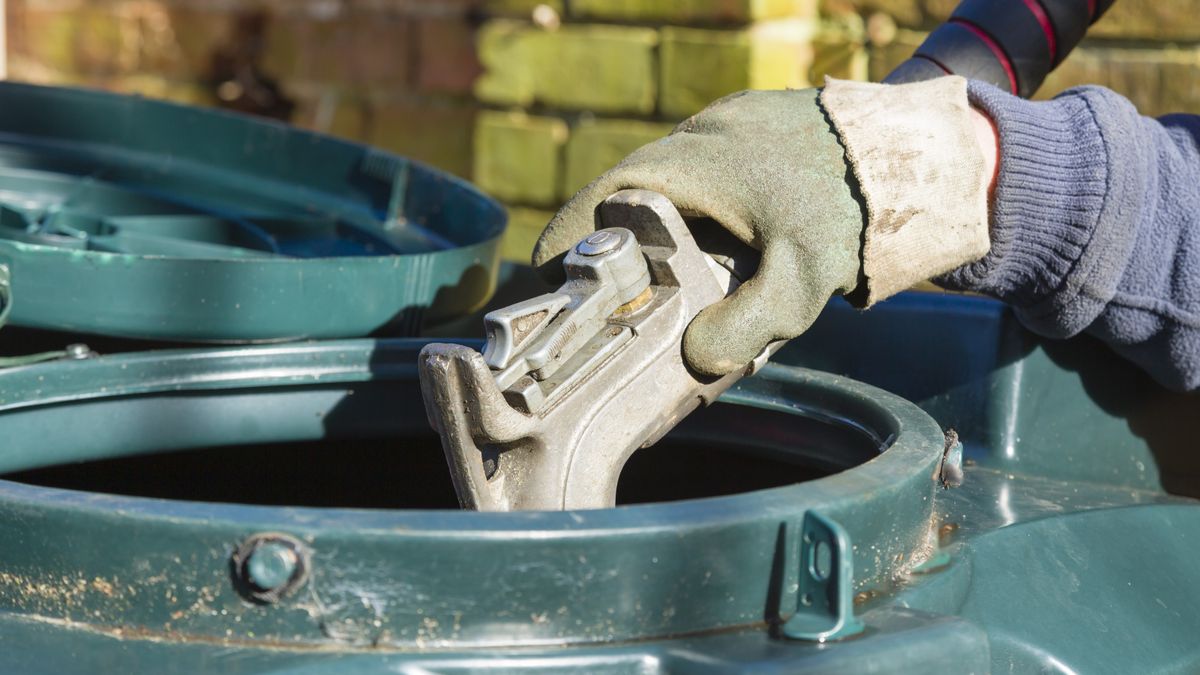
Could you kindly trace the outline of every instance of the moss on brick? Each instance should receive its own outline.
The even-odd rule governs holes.
[[[924,16],[921,24],[909,23],[902,21],[897,17],[898,22],[902,25],[920,26],[931,29],[948,19],[961,0],[922,0],[922,7],[924,11]],[[903,2],[903,0],[884,0],[884,12],[889,2]]]
[[[16,17],[9,29],[15,31],[15,39],[10,39],[9,59],[15,62],[26,61],[32,66],[40,66],[52,71],[77,73],[73,47],[78,25],[76,17],[67,12],[34,12],[26,10]]]
[[[1088,32],[1089,37],[1146,39],[1162,41],[1200,41],[1200,8],[1194,0],[1121,0],[1112,5],[1105,15]]]
[[[528,23],[509,20],[493,20],[486,23],[477,33],[477,53],[484,73],[475,81],[474,92],[477,98],[486,102],[503,105],[529,106],[534,102],[536,90],[536,70],[530,65],[537,58],[535,38],[536,34]]]
[[[1200,69],[1200,48],[1139,49],[1107,48],[1088,46],[1077,50],[1049,76],[1036,98],[1048,98],[1069,87],[1090,84],[1105,86],[1129,98],[1142,114],[1154,116],[1175,112],[1193,112],[1200,108],[1200,82],[1195,75]]]
[[[696,112],[715,99],[732,92],[747,88],[751,63],[751,49],[747,33],[743,31],[717,31],[668,27],[664,29],[661,55],[660,108],[664,114],[675,117],[685,117]]]
[[[10,49],[10,57],[40,64],[52,70],[85,76],[119,74],[137,69],[138,23],[105,7],[67,6],[26,7],[16,17],[8,31],[17,34]]]
[[[660,112],[671,117],[684,117],[695,113],[717,98],[742,89],[802,88],[809,85],[808,72],[812,59],[811,37],[814,31],[813,23],[805,21],[762,22],[742,30],[719,30],[667,27],[662,30]]]
[[[567,124],[562,120],[554,117],[534,116],[519,112],[483,111],[476,120],[474,150],[474,179],[482,189],[505,202],[550,207],[557,205],[563,158],[563,148],[568,136]]]
[[[824,21],[812,42],[813,52],[813,60],[809,70],[808,80],[815,85],[822,85],[825,76],[854,80],[866,80],[868,73],[868,56],[865,46],[865,32],[862,18],[855,14],[838,16],[836,20]]]
[[[646,28],[591,25],[567,28],[544,34],[539,55],[537,99],[552,106],[608,113],[651,113],[655,110],[657,65],[655,55],[658,38],[657,31]]]
[[[534,245],[548,222],[554,215],[554,211],[527,208],[523,207],[509,206],[507,209],[509,218],[508,225],[501,243],[500,255],[502,259],[522,264],[529,264]]]
[[[485,74],[476,82],[475,93],[480,99],[491,103],[527,106],[540,103],[560,108],[608,113],[652,113],[655,107],[656,89],[656,70],[655,49],[658,39],[657,30],[639,27],[592,25],[572,26],[550,31],[513,21],[494,21],[481,31],[478,47]]]
[[[569,7],[572,18],[643,22],[665,22],[675,24],[699,24],[744,23],[765,19],[792,17],[814,18],[816,14],[816,0],[572,0]]]
[[[646,144],[657,140],[670,133],[674,125],[669,123],[659,123],[630,120],[591,120],[580,123],[571,130],[571,135],[566,147],[565,171],[561,195],[564,201],[589,182],[614,165],[634,150]]]
[[[527,24],[497,20],[480,31],[479,54],[486,73],[475,84],[475,95],[486,102],[530,107],[536,102],[559,108],[591,110],[603,113],[654,113],[656,64],[653,50],[658,42],[658,31],[634,26],[578,25],[552,31],[542,30]]]
[[[940,22],[927,18],[929,11],[938,12],[942,4],[948,1],[951,8],[956,5],[958,0],[821,0],[821,13],[825,16],[856,10],[864,16],[878,12],[890,16],[901,26],[918,28],[927,26],[931,22],[935,25]]]
[[[892,41],[885,45],[877,45],[870,48],[869,77],[872,81],[880,81],[901,63],[910,57],[927,36],[927,34],[914,31],[898,30]]]

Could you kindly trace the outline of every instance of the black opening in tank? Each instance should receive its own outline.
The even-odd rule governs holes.
[[[395,509],[450,509],[458,506],[439,440],[430,434],[374,439],[331,439],[303,442],[212,447],[67,464],[7,474],[3,479],[42,486],[112,494],[179,500],[289,506]],[[867,460],[879,453],[877,442],[858,430],[785,413],[720,403],[694,415],[655,446],[636,452],[624,467],[618,489],[617,504],[651,503],[726,495],[788,485],[818,478]]]

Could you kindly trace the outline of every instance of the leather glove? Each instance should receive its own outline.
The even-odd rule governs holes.
[[[810,325],[833,293],[847,293],[858,287],[864,214],[840,143],[818,102],[818,89],[778,91],[748,91],[726,96],[678,126],[669,136],[641,148],[575,195],[553,218],[535,247],[532,263],[551,280],[561,275],[561,257],[577,240],[596,228],[595,209],[606,197],[625,188],[644,188],[664,194],[681,212],[713,218],[743,242],[764,252],[757,273],[728,297],[704,309],[689,326],[682,345],[685,357],[692,368],[708,375],[723,375],[747,364],[771,341],[798,336]]]
[[[562,276],[560,257],[580,238],[596,228],[595,209],[610,194],[629,187],[654,190],[668,197],[682,213],[712,218],[746,244],[763,251],[757,274],[726,298],[701,311],[687,329],[683,342],[684,357],[697,372],[720,376],[746,365],[771,341],[795,337],[808,328],[833,293],[851,294],[856,305],[867,306],[912,285],[982,257],[988,252],[987,181],[982,152],[977,143],[963,77],[946,77],[924,82],[894,86],[829,80],[823,90],[747,91],[723,98],[678,126],[670,135],[637,151],[575,195],[550,222],[534,249],[533,262],[551,281]]]

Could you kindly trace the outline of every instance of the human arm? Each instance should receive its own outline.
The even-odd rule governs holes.
[[[553,269],[555,256],[591,224],[594,205],[617,188],[640,187],[659,190],[685,209],[714,217],[748,244],[762,249],[770,271],[692,323],[684,354],[697,369],[715,374],[733,369],[769,340],[792,337],[804,331],[831,293],[846,293],[864,307],[931,275],[944,286],[990,294],[1009,303],[1025,326],[1058,339],[1086,332],[1099,337],[1168,386],[1182,390],[1200,387],[1200,153],[1200,124],[1194,116],[1145,119],[1122,96],[1098,87],[1071,90],[1050,102],[1028,102],[975,81],[961,91],[962,106],[935,105],[940,95],[903,96],[900,87],[839,82],[821,92],[819,116],[811,114],[812,92],[768,92],[718,101],[716,121],[701,113],[664,140],[646,147],[576,196],[554,219],[535,252],[534,264]],[[742,107],[766,100],[775,126]]]
[[[1194,115],[1173,115],[1157,120],[1141,116],[1126,99],[1106,89],[1092,86],[1070,90],[1048,102],[1028,102],[981,83],[970,83],[971,103],[993,119],[999,132],[999,168],[991,205],[991,246],[988,255],[938,279],[943,286],[993,295],[1011,305],[1021,322],[1035,332],[1058,339],[1084,333],[1094,335],[1172,389],[1191,390],[1200,386],[1200,120]]]

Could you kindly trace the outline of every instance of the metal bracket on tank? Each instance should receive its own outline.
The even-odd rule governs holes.
[[[806,512],[801,530],[800,557],[800,570],[796,612],[781,626],[781,634],[790,639],[820,642],[842,639],[863,631],[863,624],[854,616],[852,590],[853,575],[852,552],[849,536],[838,523],[811,509]]]
[[[699,377],[685,365],[680,347],[684,331],[696,314],[731,291],[753,270],[745,258],[758,255],[743,245],[726,248],[732,255],[705,253],[671,202],[655,192],[627,189],[608,198],[597,211],[603,227],[577,243],[563,261],[567,280],[558,290],[491,313],[485,319],[487,346],[482,354],[462,345],[434,344],[423,349],[419,359],[422,392],[430,421],[441,437],[461,504],[482,510],[563,510],[614,506],[619,472],[635,450],[651,445],[699,405],[709,403],[741,377],[759,368],[780,343],[771,346],[745,370],[717,379]]]

